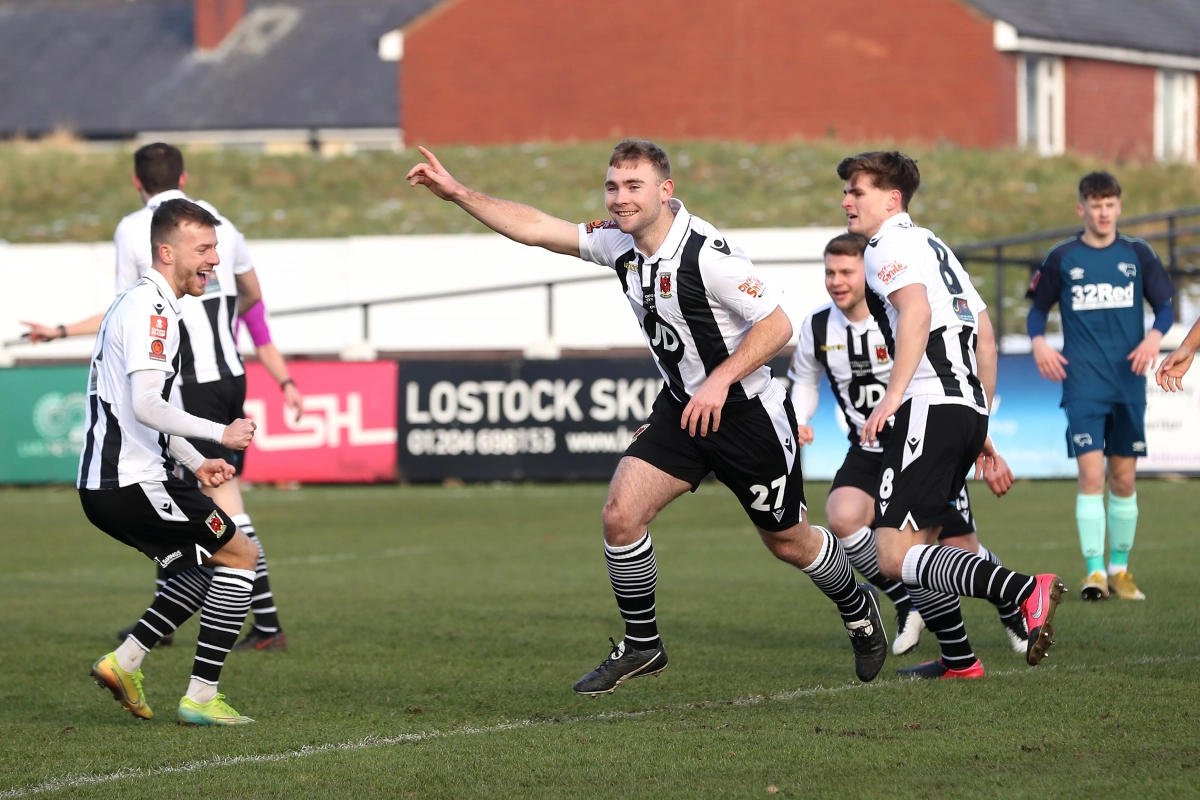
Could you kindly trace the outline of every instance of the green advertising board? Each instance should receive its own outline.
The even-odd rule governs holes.
[[[74,483],[84,439],[87,365],[0,368],[0,483]]]

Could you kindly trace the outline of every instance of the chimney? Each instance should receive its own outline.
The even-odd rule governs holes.
[[[240,22],[245,12],[245,0],[193,0],[194,10],[194,27],[195,47],[199,50],[216,50],[226,37]]]

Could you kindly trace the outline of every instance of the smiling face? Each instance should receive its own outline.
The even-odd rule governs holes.
[[[860,256],[833,254],[826,254],[825,259],[825,287],[835,305],[850,319],[855,320],[866,314],[865,293],[865,274],[864,259]]]
[[[163,272],[175,289],[177,296],[189,295],[194,296],[203,295],[214,268],[219,262],[215,228],[185,220],[178,225],[169,241],[159,245],[156,259],[166,267]]]
[[[873,237],[888,218],[902,212],[902,198],[900,190],[876,188],[872,175],[864,172],[856,172],[847,179],[844,185],[844,197],[841,204],[847,216],[847,228],[849,232],[859,234],[868,238]]]
[[[667,204],[673,193],[673,180],[662,180],[653,165],[645,161],[626,163],[608,167],[605,185],[605,206],[621,231],[640,239],[665,221],[668,229],[672,220],[671,215],[666,213]]]
[[[1106,240],[1115,236],[1117,222],[1121,213],[1121,199],[1115,196],[1101,197],[1092,196],[1081,200],[1077,207],[1077,212],[1083,221],[1086,232],[1096,239],[1101,240]]]

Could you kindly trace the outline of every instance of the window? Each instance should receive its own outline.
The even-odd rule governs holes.
[[[1062,154],[1065,149],[1065,134],[1064,71],[1062,59],[1055,57],[1024,55],[1018,60],[1017,112],[1018,146],[1035,150],[1041,155],[1048,156]]]
[[[1156,75],[1155,88],[1155,114],[1154,141],[1155,157],[1161,161],[1195,161],[1197,153],[1197,87],[1195,73],[1170,70],[1159,70]]]

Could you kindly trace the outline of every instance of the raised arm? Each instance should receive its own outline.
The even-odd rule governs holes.
[[[424,185],[437,197],[454,203],[492,230],[522,244],[540,247],[561,254],[580,257],[579,230],[575,224],[549,215],[530,206],[489,196],[462,185],[448,173],[432,152],[423,147],[417,148],[428,161],[414,166],[407,175],[411,186]]]
[[[235,274],[235,280],[237,292],[238,315],[242,316],[252,307],[259,303],[262,298],[261,288],[255,270],[251,269],[241,274]]]

